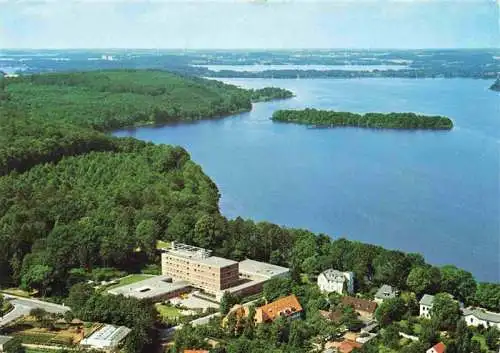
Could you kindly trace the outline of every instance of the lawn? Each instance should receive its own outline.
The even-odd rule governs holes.
[[[163,319],[173,319],[177,318],[181,316],[181,310],[175,307],[160,304],[156,304],[155,306],[160,315]]]
[[[106,288],[108,290],[135,283],[152,277],[152,275],[138,274],[134,274],[127,276],[120,279],[118,284],[115,284],[110,286]]]
[[[170,246],[170,242],[167,242],[159,240],[157,242],[156,248],[158,249],[162,249],[169,248]]]
[[[28,292],[20,289],[18,288],[7,288],[9,289],[4,289],[0,291],[7,294],[15,295],[20,297],[24,297],[29,298],[31,295],[36,294],[36,290],[31,293]]]

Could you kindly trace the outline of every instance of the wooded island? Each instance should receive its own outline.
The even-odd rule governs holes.
[[[316,127],[357,127],[381,129],[407,129],[450,130],[453,126],[452,120],[446,117],[438,116],[430,116],[418,115],[414,113],[372,113],[360,114],[348,112],[341,112],[311,109],[301,110],[279,110],[274,113],[271,119],[277,122],[283,122],[310,125]]]

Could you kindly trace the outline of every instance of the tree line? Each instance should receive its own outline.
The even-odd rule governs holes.
[[[281,122],[311,125],[317,127],[357,127],[381,129],[418,129],[447,130],[452,129],[453,125],[452,120],[446,117],[438,116],[426,116],[413,113],[372,113],[360,114],[348,112],[341,112],[321,110],[307,108],[303,110],[279,110],[274,112],[271,119],[276,122]]]

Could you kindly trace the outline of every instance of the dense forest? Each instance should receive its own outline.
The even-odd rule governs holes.
[[[7,80],[3,85],[4,90],[3,99],[29,115],[53,122],[63,122],[102,131],[137,125],[166,123],[178,121],[188,121],[218,117],[250,110],[252,101],[259,101],[292,97],[292,92],[279,88],[267,88],[255,90],[247,90],[212,80],[182,76],[163,71],[147,70],[123,70],[118,71],[83,72],[78,73],[56,73],[26,76]]]
[[[290,123],[305,124],[317,127],[357,127],[381,129],[421,129],[444,130],[452,129],[453,125],[452,120],[446,117],[438,116],[428,116],[418,115],[414,113],[373,113],[359,114],[348,112],[341,112],[310,109],[302,110],[279,110],[275,112],[272,117],[272,121]]]
[[[500,91],[500,79],[497,79],[492,85],[490,88],[491,90],[496,91]]]

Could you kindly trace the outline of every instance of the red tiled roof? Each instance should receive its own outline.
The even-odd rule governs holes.
[[[436,352],[437,353],[444,353],[446,349],[446,346],[441,342],[437,343],[437,344],[433,346],[433,348]]]
[[[341,300],[342,304],[351,306],[356,310],[364,311],[373,314],[375,311],[377,307],[377,303],[376,303],[372,301],[348,296],[344,296]]]
[[[274,321],[276,317],[283,316],[289,316],[294,314],[298,312],[302,312],[303,310],[296,296],[295,295],[291,295],[286,297],[280,298],[275,301],[260,307],[256,310],[262,312],[262,321]]]
[[[344,353],[349,353],[356,348],[360,348],[363,346],[360,344],[355,342],[349,341],[342,341],[338,348],[339,352]]]

